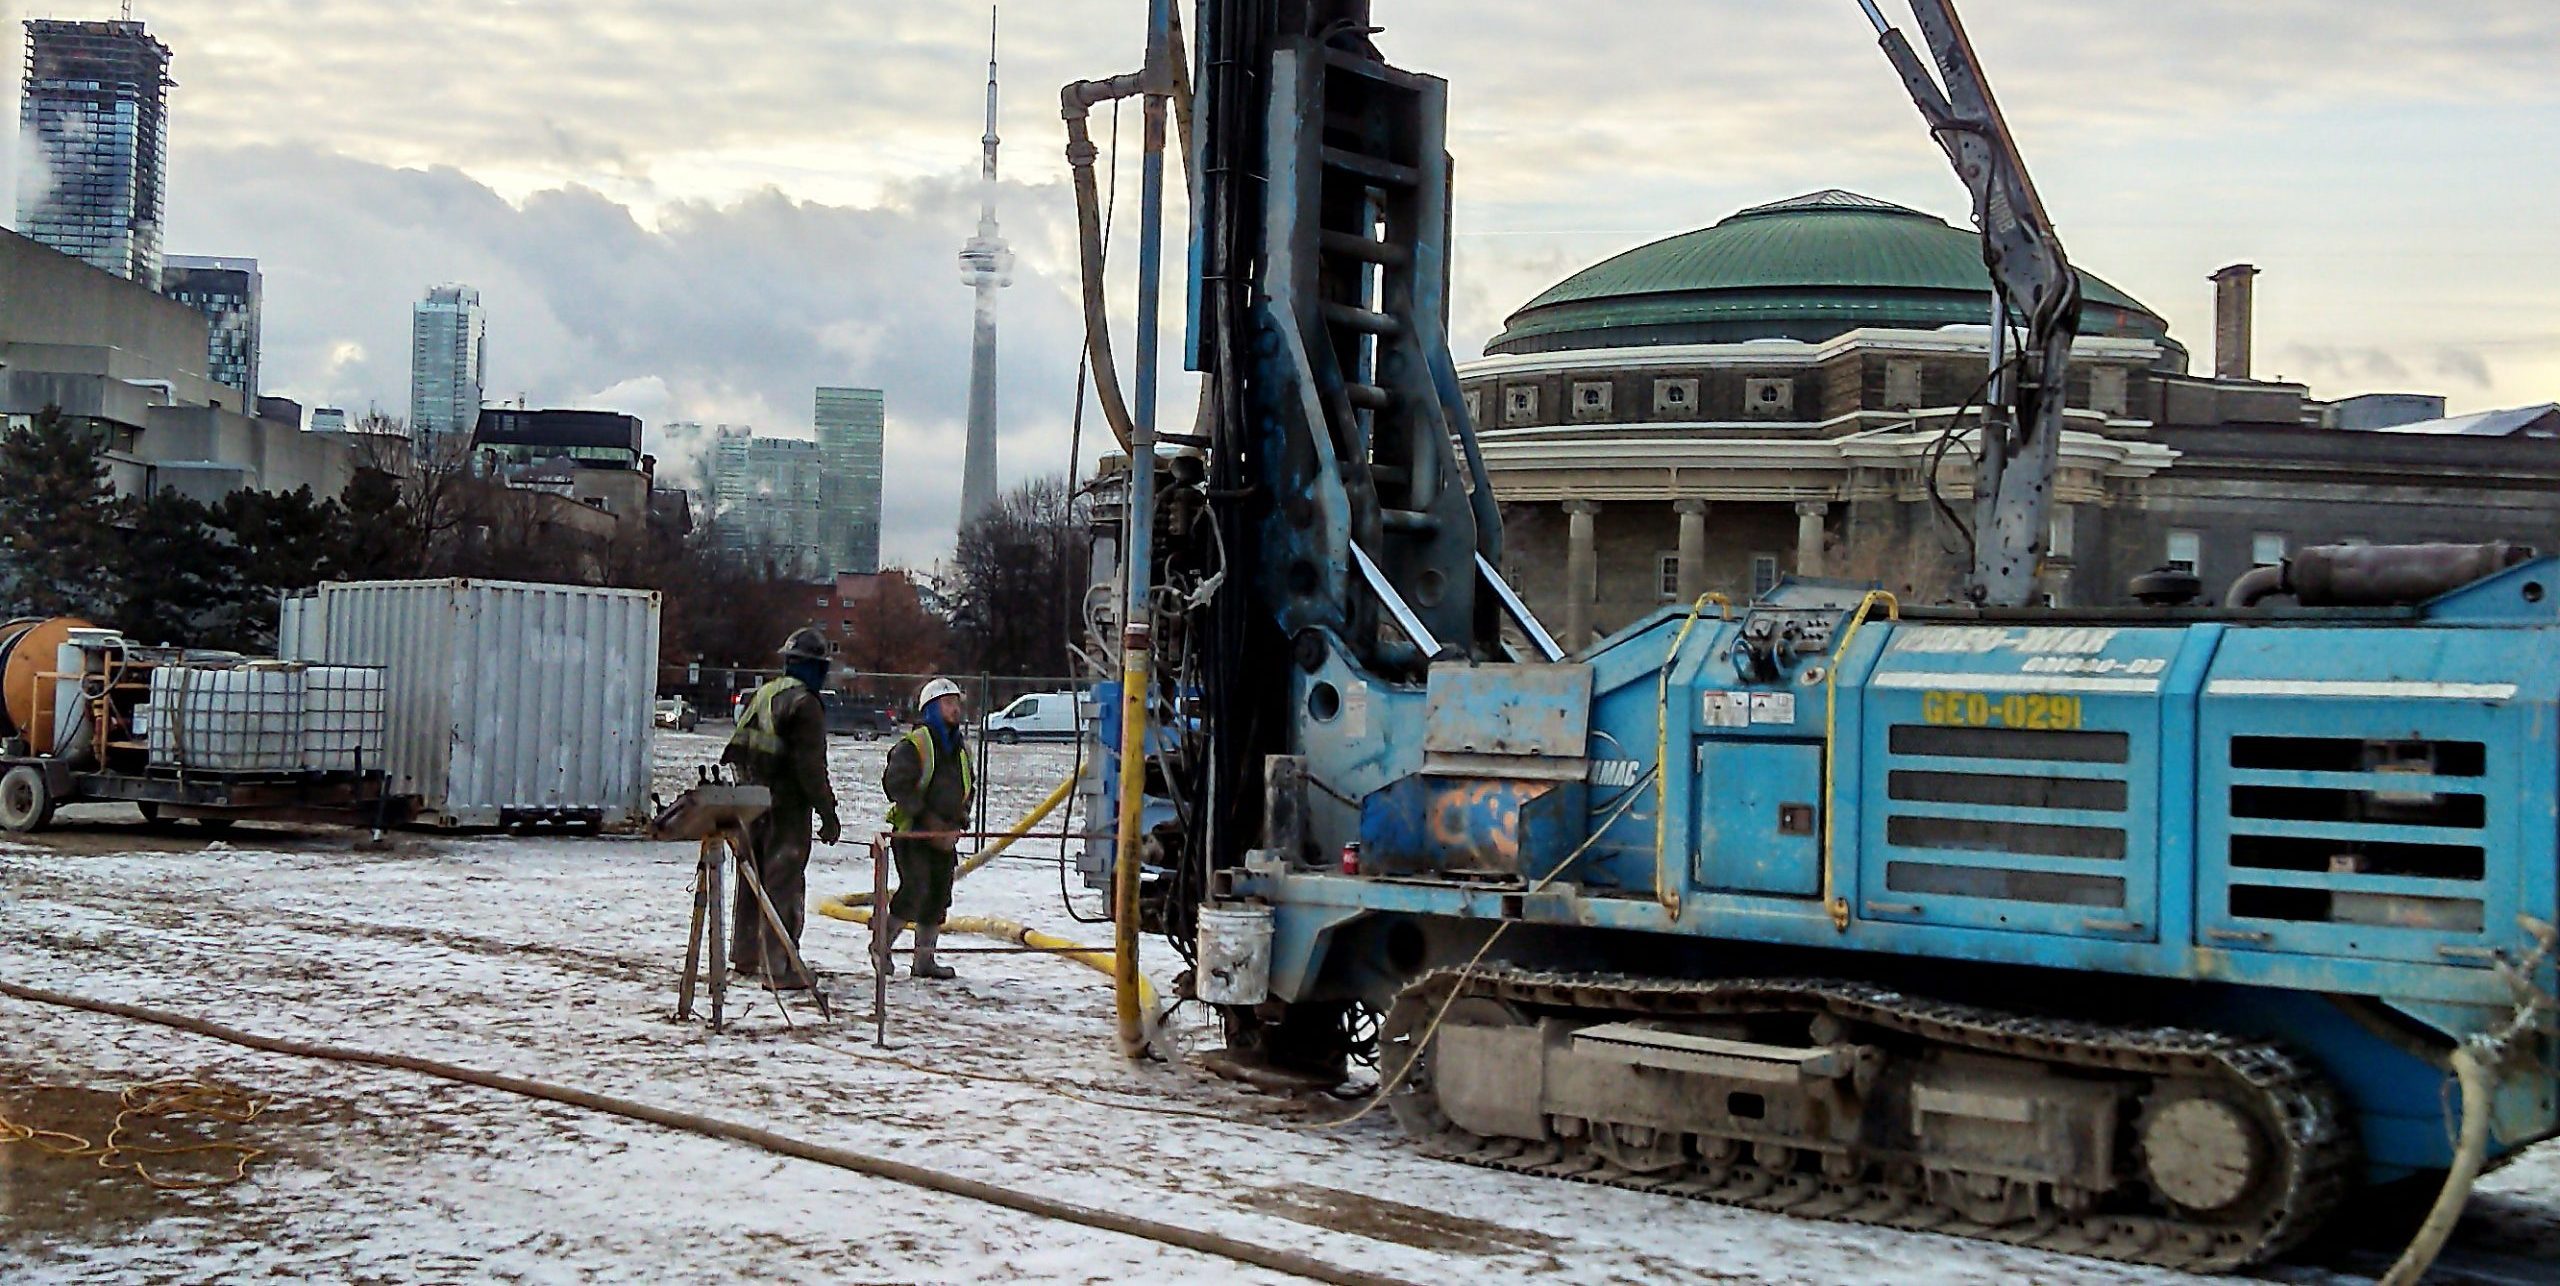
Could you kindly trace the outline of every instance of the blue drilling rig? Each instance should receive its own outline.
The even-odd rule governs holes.
[[[1153,923],[1197,955],[1193,988],[1223,1015],[1233,1070],[1332,1084],[1374,1057],[1381,1099],[1424,1150],[1472,1164],[2200,1270],[2240,1269],[2295,1247],[2364,1189],[2440,1181],[2457,1207],[2473,1173],[2560,1129],[2552,922],[2560,919],[2560,562],[2504,546],[2312,548],[2239,584],[2219,607],[2157,577],[2141,606],[2064,610],[2034,606],[2079,289],[1950,4],[1915,0],[1926,60],[1865,0],[1884,49],[1970,193],[1999,304],[1977,425],[1968,601],[1923,607],[1856,584],[1787,582],[1758,601],[1680,604],[1567,656],[1502,580],[1502,524],[1445,343],[1450,195],[1443,82],[1386,63],[1367,0],[1201,0],[1192,61],[1160,0],[1148,73],[1069,88],[1068,114],[1126,93],[1177,107],[1192,180],[1190,358],[1208,386],[1200,433],[1155,435],[1145,344],[1127,505],[1126,672],[1152,741],[1109,719],[1101,742],[1146,759],[1106,848]]]

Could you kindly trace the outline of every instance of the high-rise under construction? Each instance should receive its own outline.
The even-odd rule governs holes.
[[[21,132],[33,142],[32,162],[19,176],[18,230],[24,235],[104,270],[157,290],[161,283],[167,73],[172,53],[137,21],[27,20],[28,39],[21,103]]]

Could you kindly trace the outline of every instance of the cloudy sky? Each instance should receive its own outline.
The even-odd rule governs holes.
[[[986,6],[952,0],[141,0],[137,12],[173,50],[168,250],[260,258],[267,290],[263,383],[308,403],[406,410],[408,306],[428,285],[455,279],[479,286],[491,311],[490,396],[636,413],[806,435],[815,384],[881,385],[889,392],[887,556],[922,563],[946,550],[957,489],[971,305],[952,258],[973,227]],[[2200,357],[2210,348],[2210,269],[2244,258],[2260,265],[2260,373],[2308,381],[2322,397],[2386,389],[2443,391],[2458,411],[2560,398],[2560,79],[2560,3],[2506,0],[2439,6],[2384,0],[2053,0],[1976,4],[1970,27],[2073,258],[2163,312]],[[1459,193],[1455,342],[1472,357],[1509,312],[1556,278],[1610,253],[1805,190],[1838,185],[1953,216],[1966,204],[1850,0],[1377,0],[1391,59],[1450,78]],[[1132,68],[1140,47],[1143,0],[1015,0],[1006,12],[1003,225],[1022,261],[1004,301],[1004,472],[1012,479],[1065,466],[1077,339],[1057,85]],[[50,0],[14,16],[111,17],[107,0]],[[1135,111],[1122,188],[1134,213]]]

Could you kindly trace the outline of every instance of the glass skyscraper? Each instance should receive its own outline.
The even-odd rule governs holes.
[[[825,469],[820,444],[806,440],[755,437],[751,430],[723,425],[718,428],[712,451],[711,520],[715,549],[768,564],[777,573],[807,582],[832,577],[834,550],[825,543]],[[699,425],[669,425],[669,432],[698,431]]]
[[[258,393],[258,382],[262,280],[256,259],[170,255],[166,259],[160,284],[163,295],[201,311],[209,322],[207,376],[243,392],[253,406]]]
[[[479,291],[464,284],[436,287],[413,309],[412,392],[410,418],[411,439],[422,454],[433,456],[452,449],[474,429],[484,399],[486,322]]]
[[[879,570],[886,398],[879,389],[821,386],[815,393],[815,424],[822,465],[822,543],[837,572],[873,573]]]
[[[17,229],[23,235],[108,272],[156,289],[161,281],[164,176],[166,159],[165,109],[170,51],[137,22],[30,19],[21,100],[21,134],[32,141],[33,163],[21,168]]]

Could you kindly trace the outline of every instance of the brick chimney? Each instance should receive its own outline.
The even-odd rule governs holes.
[[[2243,380],[2250,378],[2253,322],[2253,279],[2260,271],[2252,265],[2241,263],[2224,267],[2209,277],[2217,285],[2216,302],[2214,374],[2217,378]]]

